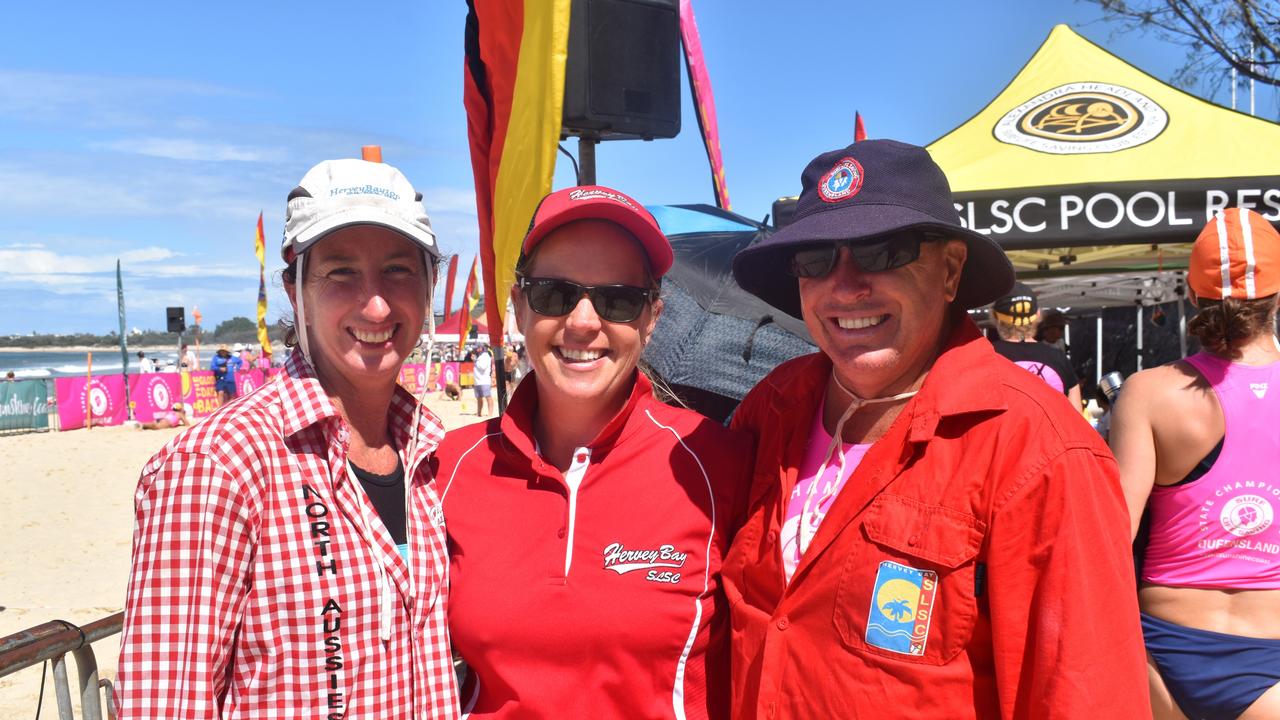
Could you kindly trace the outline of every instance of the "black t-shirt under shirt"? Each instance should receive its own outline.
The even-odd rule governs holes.
[[[403,465],[397,457],[397,467],[390,475],[378,475],[367,471],[352,463],[351,467],[374,506],[380,518],[397,545],[403,545],[407,542],[406,525],[406,512],[405,473]]]
[[[1051,386],[1065,394],[1078,384],[1078,379],[1073,368],[1066,355],[1056,348],[1039,342],[1013,342],[997,339],[993,344],[996,352],[1039,377]]]

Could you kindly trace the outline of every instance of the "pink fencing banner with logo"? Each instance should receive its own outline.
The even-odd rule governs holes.
[[[134,418],[140,422],[152,422],[170,411],[175,403],[182,402],[182,383],[179,373],[152,373],[135,375],[129,378],[130,389],[129,397],[134,409]]]
[[[440,390],[443,390],[446,385],[460,385],[461,379],[461,363],[457,362],[444,362],[441,365],[437,383]]]
[[[94,425],[120,425],[128,418],[126,389],[124,378],[118,374],[89,379],[84,377],[65,377],[54,380],[60,430],[70,430],[86,427],[86,408],[91,412]]]
[[[252,392],[265,384],[266,378],[263,371],[259,370],[255,370],[245,371],[236,372],[236,391],[237,397],[241,397]]]
[[[191,418],[202,418],[210,415],[219,408],[216,386],[216,380],[212,371],[205,370],[185,373],[181,373],[181,396]]]
[[[428,376],[426,364],[404,364],[401,368],[398,380],[399,384],[416,397],[419,395],[428,382]]]

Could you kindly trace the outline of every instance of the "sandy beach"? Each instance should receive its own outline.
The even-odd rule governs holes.
[[[122,610],[129,563],[133,517],[132,498],[140,469],[145,462],[180,430],[139,431],[114,427],[58,433],[38,433],[0,437],[0,519],[0,637],[58,618],[81,625]],[[0,720],[34,718],[41,678],[39,666],[0,679]],[[474,413],[474,398],[463,403],[428,398],[428,403],[450,430],[479,420],[475,415],[463,415],[464,408]],[[103,677],[114,679],[119,635],[93,645]],[[44,690],[43,717],[57,717],[51,671]],[[75,669],[67,668],[74,686]]]

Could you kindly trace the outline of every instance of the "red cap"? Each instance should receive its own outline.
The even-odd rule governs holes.
[[[1205,226],[1193,246],[1187,278],[1189,284],[1197,297],[1214,300],[1230,297],[1248,299],[1266,297],[1280,292],[1280,233],[1262,216],[1246,209],[1228,208],[1219,214]]]
[[[529,254],[540,241],[552,231],[570,222],[587,219],[606,220],[617,224],[637,238],[649,259],[650,267],[656,278],[661,278],[673,265],[673,253],[670,243],[651,214],[638,202],[621,192],[604,186],[578,186],[549,193],[539,204],[522,245],[522,254]]]

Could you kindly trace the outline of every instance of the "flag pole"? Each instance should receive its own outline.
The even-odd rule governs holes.
[[[122,280],[121,262],[117,258],[117,293],[118,309],[119,339],[122,362],[122,375],[125,384],[126,406],[129,420],[134,420],[134,412],[129,383],[129,364],[126,337],[126,324],[125,307]]]
[[[92,406],[91,402],[92,388],[92,352],[87,352],[87,375],[86,380],[85,403],[86,429],[91,431],[92,427]]]

